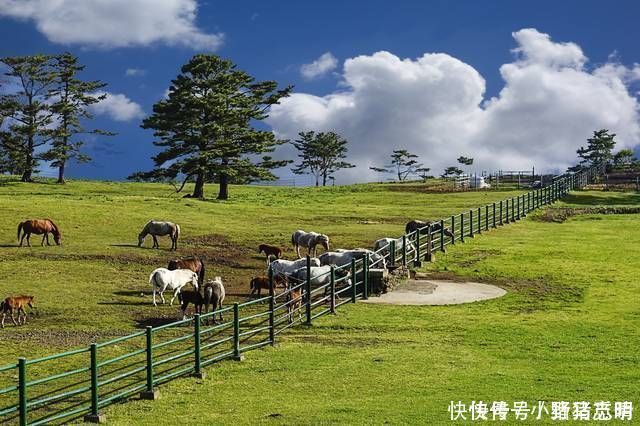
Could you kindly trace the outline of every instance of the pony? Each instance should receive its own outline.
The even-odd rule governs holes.
[[[323,253],[319,258],[321,265],[329,265],[334,264],[338,266],[338,267],[350,264],[352,259],[358,260],[364,258],[367,254],[369,257],[369,266],[372,267],[382,268],[382,269],[386,268],[386,263],[385,258],[382,254],[374,252],[370,250],[362,248],[336,251]]]
[[[257,293],[257,296],[260,297],[261,291],[263,289],[269,290],[271,286],[270,285],[269,278],[266,276],[259,276],[253,278],[250,282],[249,288],[251,289],[250,297]],[[286,277],[281,275],[274,275],[273,279],[274,285],[274,292],[277,285],[286,289],[287,283]]]
[[[15,326],[25,324],[27,320],[27,314],[24,308],[25,306],[29,306],[32,310],[35,309],[33,302],[34,296],[28,295],[22,295],[18,296],[10,296],[4,299],[0,304],[0,311],[2,314],[1,327],[4,328],[5,318],[8,312],[9,313],[12,321]],[[18,321],[16,322],[14,315],[14,311],[18,311]]]
[[[178,298],[181,305],[182,315],[183,313],[182,320],[186,319],[186,313],[189,303],[192,303],[194,306],[194,310],[196,314],[202,314],[202,308],[205,302],[203,297],[199,291],[186,291],[178,293]]]
[[[292,245],[294,245],[298,258],[301,258],[300,251],[300,246],[306,247],[308,251],[308,255],[316,256],[316,247],[318,244],[322,245],[326,252],[329,250],[329,238],[327,235],[314,232],[306,232],[302,230],[296,230],[292,235],[291,239]]]
[[[276,259],[280,259],[280,258],[282,254],[282,250],[278,247],[270,245],[264,244],[260,244],[258,247],[258,253],[264,253],[266,257],[266,261],[268,266],[270,262],[270,259],[273,255]]]
[[[403,250],[403,238],[396,239],[387,237],[376,240],[374,244],[374,251],[386,257],[389,255],[391,242],[395,242],[395,246],[396,250]],[[406,238],[406,253],[415,253],[416,249],[414,244]]]
[[[170,302],[170,306],[186,284],[191,283],[194,289],[198,292],[198,275],[193,271],[185,269],[179,269],[172,271],[165,268],[156,268],[151,274],[149,278],[149,282],[152,286],[153,294],[153,302],[154,306],[157,306],[156,299],[156,290],[160,288],[159,292],[163,305],[165,301],[163,294],[166,289],[173,290],[174,294]]]
[[[213,319],[213,323],[216,324],[215,313],[216,309],[222,309],[222,303],[225,298],[225,289],[220,276],[216,276],[214,279],[207,282],[204,287],[205,314],[208,311],[210,303],[212,305]],[[220,311],[219,316],[221,321],[223,321],[223,317]]]
[[[61,233],[57,225],[50,219],[32,219],[19,223],[17,230],[17,237],[21,247],[26,236],[27,244],[30,248],[30,236],[32,233],[37,235],[44,234],[42,239],[41,246],[44,246],[45,239],[48,246],[50,245],[49,238],[49,233],[53,234],[54,241],[57,245],[61,245]]]
[[[180,226],[174,223],[151,220],[143,228],[138,237],[138,247],[142,246],[144,240],[148,234],[151,234],[153,241],[153,248],[160,248],[156,236],[162,236],[169,235],[172,242],[171,250],[177,250],[177,242],[180,235]]]
[[[421,230],[422,235],[422,229],[430,225],[431,225],[431,233],[439,232],[441,229],[441,222],[426,221],[416,220],[412,220],[406,224],[405,229],[405,233],[409,234],[415,231]],[[443,233],[450,237],[454,237],[453,232],[449,228],[445,227]]]
[[[272,269],[274,276],[285,276],[293,274],[298,268],[306,267],[306,260],[305,258],[292,261],[283,259],[279,259],[274,261],[270,263],[269,267]],[[311,258],[310,261],[311,266],[321,266],[319,258]]]
[[[205,273],[205,266],[204,262],[201,258],[191,257],[187,257],[189,258],[175,259],[170,260],[168,264],[167,269],[171,270],[182,269],[188,269],[198,274],[199,283],[204,283]]]
[[[293,288],[288,291],[286,296],[287,312],[288,320],[289,324],[293,323],[293,315],[297,310],[299,320],[302,316],[301,306],[302,304],[302,286],[298,286]]]

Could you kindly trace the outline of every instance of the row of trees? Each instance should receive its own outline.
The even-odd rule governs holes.
[[[85,81],[78,78],[78,73],[84,69],[76,57],[69,53],[63,53],[58,55],[40,55],[0,58],[0,64],[5,67],[4,80],[0,84],[0,172],[5,171],[20,175],[23,182],[31,182],[41,160],[49,161],[52,166],[58,168],[58,182],[64,183],[65,167],[71,159],[81,162],[89,161],[89,157],[82,152],[81,148],[84,143],[80,135],[87,134],[112,135],[112,133],[98,129],[86,130],[82,121],[93,118],[88,107],[103,100],[106,94],[98,91],[107,85],[99,81]]]

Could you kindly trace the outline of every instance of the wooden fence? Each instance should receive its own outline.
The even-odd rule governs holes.
[[[243,303],[236,303],[214,314],[225,317],[216,323],[212,313],[153,327],[111,340],[41,358],[19,358],[16,363],[0,367],[0,422],[33,425],[60,423],[83,417],[86,421],[97,422],[105,419],[100,413],[102,408],[137,394],[142,398],[156,399],[160,384],[181,376],[204,377],[204,367],[225,360],[241,360],[245,353],[275,343],[281,333],[298,324],[310,324],[318,317],[333,313],[342,305],[370,297],[369,268],[383,266],[371,262],[369,255],[345,265],[331,268],[327,284],[313,288],[309,280],[297,283],[278,295],[272,289],[268,296]],[[505,200],[480,207],[446,218],[406,235],[379,250],[387,266],[419,265],[422,260],[430,260],[435,251],[444,251],[447,245],[461,242],[494,228],[520,220],[530,212],[554,202],[572,190],[581,188],[603,172],[601,167],[596,167],[579,173],[564,175],[548,186]],[[307,258],[307,277],[310,277],[310,262]]]

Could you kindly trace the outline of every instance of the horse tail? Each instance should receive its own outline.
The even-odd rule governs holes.
[[[152,286],[152,288],[157,286],[156,276],[158,272],[159,271],[153,271],[150,276],[149,279],[149,284],[153,285]]]
[[[177,241],[180,235],[180,226],[177,224],[175,224],[175,238]]]
[[[293,233],[291,237],[291,241],[292,245],[294,245],[295,247],[296,243],[295,238],[295,233]]]
[[[21,233],[25,222],[20,222],[17,229],[17,239],[19,243]]]
[[[205,264],[201,257],[199,260],[201,265],[201,267],[199,273],[199,283],[202,287],[204,285],[205,271]]]

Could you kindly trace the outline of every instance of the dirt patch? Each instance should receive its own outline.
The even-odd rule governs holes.
[[[562,223],[572,216],[596,214],[600,215],[617,214],[636,214],[640,213],[640,207],[592,207],[588,208],[552,208],[546,209],[542,212],[533,216],[532,219],[536,221],[547,222]]]
[[[197,246],[198,256],[209,262],[218,265],[241,269],[254,269],[255,265],[243,263],[238,260],[242,259],[246,259],[255,254],[256,248],[234,244],[230,241],[228,237],[220,234],[208,234],[189,238],[184,240],[184,246]]]
[[[407,282],[392,292],[384,294],[376,298],[371,298],[362,302],[376,304],[419,305],[447,305],[469,303],[501,297],[506,294],[505,290],[499,287],[493,285],[471,282],[435,281],[437,280],[408,280]]]

